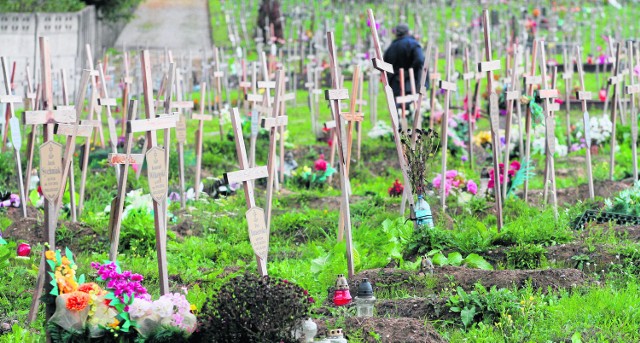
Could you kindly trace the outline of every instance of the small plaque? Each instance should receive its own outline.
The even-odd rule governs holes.
[[[184,144],[186,141],[187,132],[186,121],[186,116],[183,114],[181,114],[178,121],[176,122],[176,126],[175,130],[176,134],[176,138],[178,142]]]
[[[255,254],[265,261],[267,258],[269,246],[269,233],[266,224],[264,210],[258,207],[252,207],[246,212],[246,216],[250,241]]]
[[[154,147],[146,152],[147,170],[148,181],[151,195],[156,202],[162,202],[166,197],[168,189],[167,169],[164,151],[164,149],[159,147]]]
[[[498,96],[496,92],[492,92],[489,99],[490,103],[490,117],[492,129],[492,131],[497,132],[499,129],[499,103]]]
[[[11,117],[9,121],[9,125],[11,132],[11,142],[14,148],[15,149],[19,151],[21,147],[22,142],[21,138],[22,140],[20,129],[19,119],[17,117],[13,116],[14,117]]]
[[[63,148],[61,144],[53,141],[49,141],[40,146],[40,183],[42,192],[47,200],[54,201],[57,199],[60,189],[62,180],[62,158]]]

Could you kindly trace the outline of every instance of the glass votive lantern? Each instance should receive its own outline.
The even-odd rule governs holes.
[[[356,307],[357,317],[373,317],[373,312],[374,306],[376,299],[373,293],[372,285],[366,277],[358,284],[358,292],[356,297],[354,301]]]

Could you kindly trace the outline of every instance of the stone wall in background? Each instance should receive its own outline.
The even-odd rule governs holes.
[[[64,13],[0,13],[0,56],[7,56],[9,63],[17,62],[15,84],[16,94],[23,95],[26,87],[26,71],[28,67],[32,82],[39,77],[40,62],[38,42],[38,36],[45,36],[49,39],[51,50],[55,104],[60,104],[61,94],[60,84],[61,78],[61,69],[65,70],[68,86],[72,96],[79,80],[80,71],[88,66],[85,49],[86,44],[90,44],[94,60],[100,59],[106,49],[113,46],[125,23],[109,23],[99,20],[97,12],[94,6],[88,6],[81,11]]]

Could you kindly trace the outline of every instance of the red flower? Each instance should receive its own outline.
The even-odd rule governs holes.
[[[314,165],[314,169],[317,171],[326,171],[327,167],[327,163],[324,159],[324,154],[321,154],[318,159],[318,160],[315,161]]]
[[[389,195],[393,197],[397,197],[402,195],[404,190],[404,186],[400,183],[398,179],[396,179],[391,188],[388,189],[388,191]]]
[[[78,291],[73,291],[75,292],[70,293],[66,301],[66,308],[72,311],[80,311],[86,308],[90,300],[90,296],[86,293]]]

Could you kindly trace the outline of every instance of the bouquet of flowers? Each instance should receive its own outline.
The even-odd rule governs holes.
[[[465,177],[464,174],[456,170],[446,170],[444,182],[442,178],[442,174],[438,174],[432,181],[433,187],[438,190],[445,186],[445,196],[453,195],[457,197],[460,203],[464,203],[470,200],[472,195],[476,195],[478,191],[478,186],[474,181]]]
[[[508,167],[506,181],[504,178],[504,170],[505,166],[503,162],[499,164],[499,180],[500,184],[507,187],[507,195],[514,195],[518,187],[523,184],[525,180],[530,179],[533,175],[533,166],[526,161],[521,164],[518,160],[513,160]],[[495,184],[495,179],[494,170],[492,167],[489,171],[490,179],[487,186],[487,192],[492,192]]]
[[[115,262],[98,263],[94,262],[90,265],[98,272],[98,280],[104,282],[104,287],[92,282],[85,282],[84,275],[76,277],[77,266],[74,261],[72,252],[67,248],[63,256],[60,250],[49,250],[45,252],[45,257],[50,270],[52,290],[46,296],[48,301],[52,296],[56,309],[47,326],[53,342],[72,341],[99,341],[103,338],[107,341],[117,339],[141,342],[160,336],[165,337],[184,338],[195,330],[196,318],[191,312],[192,307],[182,294],[168,294],[153,302],[142,284],[143,276],[127,271],[122,272]]]
[[[591,144],[596,145],[602,145],[610,139],[612,130],[612,123],[609,117],[605,115],[606,116],[595,117],[590,117],[589,128],[590,128]],[[576,126],[576,138],[579,140],[583,139],[585,135],[584,130],[584,125],[581,120]]]

